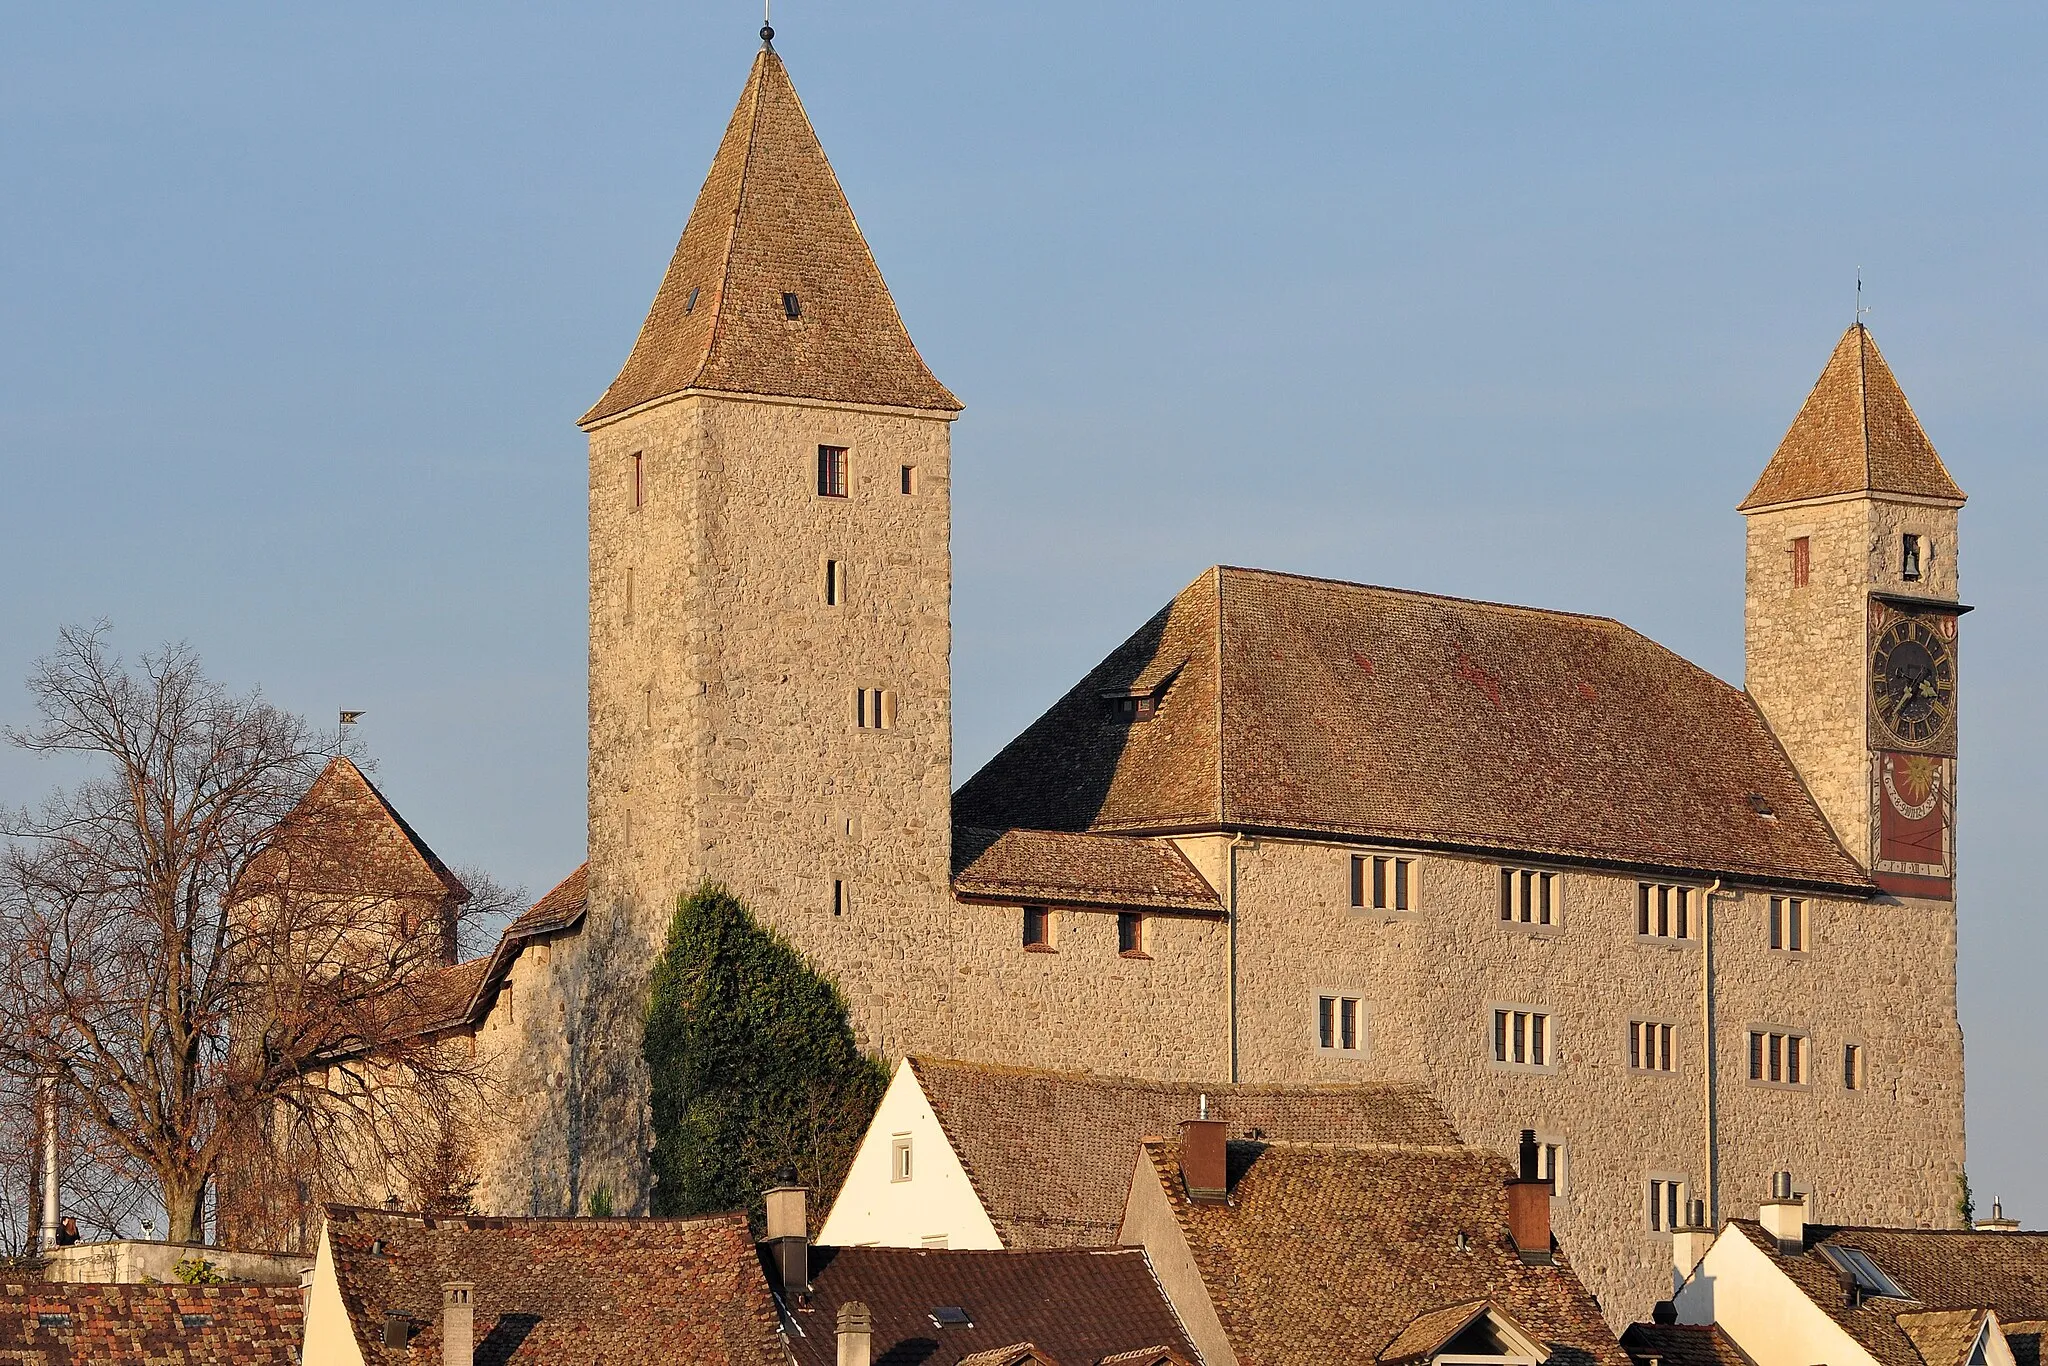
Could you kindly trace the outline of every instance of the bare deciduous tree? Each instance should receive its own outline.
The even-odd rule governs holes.
[[[173,645],[129,667],[109,649],[106,626],[67,629],[28,681],[39,721],[7,736],[32,754],[84,756],[99,771],[4,821],[9,838],[0,893],[0,1068],[19,1083],[57,1076],[71,1114],[150,1178],[174,1242],[202,1240],[207,1193],[237,1135],[286,1134],[294,1151],[313,1154],[384,1132],[408,1148],[440,1118],[452,1120],[471,1080],[467,1052],[413,1026],[432,1017],[434,976],[454,955],[462,894],[452,875],[424,887],[418,871],[365,845],[362,803],[308,798],[329,756],[302,719],[208,679],[190,649]]]

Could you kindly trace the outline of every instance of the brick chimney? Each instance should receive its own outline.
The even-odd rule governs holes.
[[[1704,1200],[1696,1199],[1687,1202],[1685,1222],[1673,1231],[1672,1266],[1674,1292],[1683,1285],[1710,1249],[1715,1239],[1715,1232],[1707,1223]]]
[[[1227,1202],[1227,1125],[1224,1120],[1209,1118],[1208,1098],[1205,1094],[1200,1097],[1199,1118],[1181,1122],[1180,1167],[1188,1199],[1193,1202],[1221,1204]]]
[[[837,1366],[871,1366],[872,1320],[870,1310],[864,1302],[855,1300],[842,1303],[837,1313]]]
[[[1550,1206],[1553,1183],[1538,1178],[1538,1147],[1534,1130],[1521,1130],[1518,1157],[1518,1176],[1507,1183],[1510,1232],[1521,1260],[1527,1265],[1552,1264]]]
[[[1806,1196],[1794,1194],[1792,1174],[1787,1170],[1773,1174],[1771,1181],[1771,1198],[1760,1205],[1758,1218],[1766,1233],[1773,1238],[1784,1255],[1800,1255],[1805,1249]]]
[[[794,1171],[786,1169],[778,1175],[779,1184],[764,1192],[767,1241],[772,1245],[785,1296],[807,1295],[810,1291],[807,1213],[807,1189],[795,1184]]]
[[[473,1366],[475,1336],[474,1327],[473,1282],[448,1282],[443,1285],[442,1321],[441,1325],[443,1366]]]

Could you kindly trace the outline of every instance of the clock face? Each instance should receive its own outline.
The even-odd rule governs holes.
[[[1873,709],[1880,722],[1898,743],[1917,748],[1946,737],[1954,719],[1955,666],[1951,645],[1934,625],[1916,618],[1896,618],[1880,632],[1873,653],[1871,679]]]

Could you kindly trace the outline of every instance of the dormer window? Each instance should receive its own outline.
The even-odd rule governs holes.
[[[1127,724],[1135,724],[1149,721],[1157,713],[1159,698],[1156,692],[1136,693],[1135,692],[1103,693],[1104,701],[1114,719]]]
[[[1922,549],[1921,538],[1915,534],[1907,533],[1902,536],[1901,577],[1906,581],[1919,581],[1922,577]]]

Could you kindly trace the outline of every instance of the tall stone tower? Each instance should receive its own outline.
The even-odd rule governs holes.
[[[574,1185],[608,1185],[620,1210],[645,1206],[646,1088],[638,1053],[646,977],[677,901],[708,877],[727,884],[846,990],[865,1045],[893,1053],[937,1043],[948,992],[935,964],[945,961],[950,829],[950,424],[961,407],[916,351],[766,29],[763,44],[645,323],[619,376],[579,424],[589,436],[590,664],[588,994],[579,1027]]]
[[[1958,617],[1958,513],[1965,499],[1929,441],[1867,329],[1859,323],[1844,335],[1776,453],[1740,508],[1747,518],[1746,685],[1844,844],[1887,891],[1900,896],[1952,900]]]

